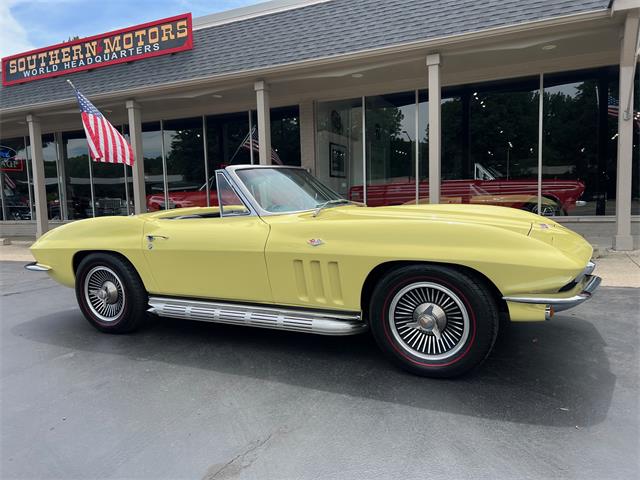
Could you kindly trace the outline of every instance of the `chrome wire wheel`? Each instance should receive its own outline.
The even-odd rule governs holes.
[[[125,307],[126,299],[123,283],[118,275],[111,269],[105,266],[96,266],[91,269],[85,277],[84,286],[84,294],[87,305],[95,317],[103,322],[114,322],[118,320]]]
[[[453,292],[447,288],[439,284],[428,282],[411,283],[398,291],[393,298],[389,308],[388,317],[389,326],[394,337],[400,347],[412,355],[421,359],[437,361],[444,360],[454,356],[464,345],[469,335],[470,325],[468,311],[461,299]]]

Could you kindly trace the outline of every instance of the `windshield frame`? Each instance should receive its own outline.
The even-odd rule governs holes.
[[[313,212],[318,208],[316,207],[305,209],[282,212],[271,212],[262,208],[258,201],[254,197],[237,174],[236,170],[255,169],[281,169],[302,170],[310,174],[307,169],[298,166],[276,165],[256,165],[246,164],[244,165],[227,166],[224,170],[232,181],[237,190],[241,191],[242,195],[250,204],[252,209],[261,217],[293,214],[305,212]],[[343,199],[344,197],[313,177],[317,181],[326,189],[336,196],[339,199]],[[347,206],[350,202],[348,199],[344,199]]]

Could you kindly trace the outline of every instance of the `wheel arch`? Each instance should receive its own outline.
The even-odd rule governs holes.
[[[502,294],[496,285],[485,275],[481,272],[470,267],[462,265],[443,262],[419,261],[390,261],[379,264],[370,271],[365,280],[361,292],[361,298],[360,302],[364,318],[368,320],[371,296],[378,282],[386,275],[392,271],[403,267],[415,265],[432,265],[446,267],[467,274],[486,286],[489,290],[494,298],[502,316],[508,317],[508,307],[506,303],[502,298]]]
[[[125,261],[131,265],[137,270],[135,266],[131,260],[121,253],[116,251],[108,250],[97,249],[95,250],[82,250],[75,253],[72,258],[72,266],[74,277],[77,273],[77,270],[83,259],[92,254],[106,254],[115,256]]]

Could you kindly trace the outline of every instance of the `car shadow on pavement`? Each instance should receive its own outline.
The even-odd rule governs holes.
[[[603,338],[590,323],[575,317],[561,317],[551,323],[514,324],[501,335],[492,354],[478,370],[457,379],[439,380],[417,377],[401,371],[385,360],[369,334],[347,337],[327,337],[214,324],[155,318],[140,332],[129,335],[105,335],[94,330],[76,310],[66,310],[24,322],[12,328],[10,333],[35,341],[71,349],[126,357],[132,361],[154,361],[267,380],[313,389],[463,415],[528,424],[579,427],[593,425],[603,421],[609,408],[616,379],[610,371]]]

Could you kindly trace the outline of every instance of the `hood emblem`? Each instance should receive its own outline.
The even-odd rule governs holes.
[[[307,241],[308,244],[315,247],[324,244],[324,241],[318,238],[312,238]]]
[[[548,224],[543,223],[539,224],[540,228],[543,229],[549,229],[550,227],[550,225]]]

